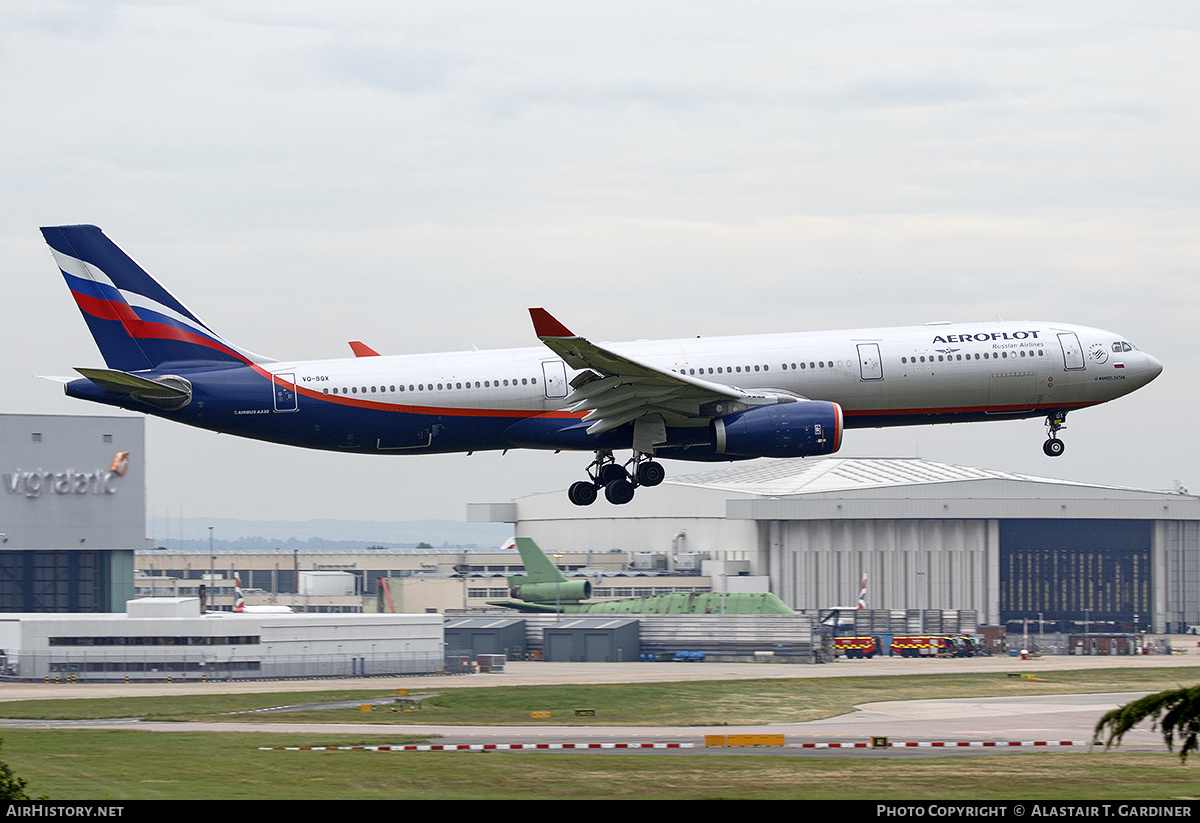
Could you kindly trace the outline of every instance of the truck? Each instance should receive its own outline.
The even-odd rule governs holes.
[[[893,656],[909,657],[949,657],[956,656],[955,644],[952,638],[934,635],[898,635],[893,638],[891,645],[890,652]]]
[[[871,659],[877,654],[883,654],[883,643],[880,637],[874,636],[863,636],[859,637],[836,637],[833,642],[835,654],[843,655],[848,659]]]

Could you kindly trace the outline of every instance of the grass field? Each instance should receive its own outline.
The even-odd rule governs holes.
[[[396,737],[334,735],[7,729],[0,757],[28,782],[28,792],[55,800],[428,798],[432,799],[719,798],[963,799],[1193,799],[1200,796],[1200,757],[1183,766],[1174,754],[1117,752],[1027,753],[917,760],[882,752],[853,757],[787,757],[669,754],[260,752],[257,746],[374,745],[416,741],[403,735],[404,722],[451,724],[530,723],[529,711],[550,711],[554,725],[585,722],[572,716],[575,708],[595,709],[591,723],[677,725],[797,721],[837,715],[857,703],[901,699],[1159,690],[1198,682],[1200,668],[1049,672],[1044,683],[990,675],[939,675],[858,678],[469,689],[447,689],[429,701],[439,708],[411,714],[341,710],[255,715],[254,721],[397,722]],[[382,697],[379,691],[353,693],[316,690],[310,693],[220,695],[90,700],[47,700],[0,703],[0,716],[76,719],[140,716],[156,719],[211,720],[222,713],[304,702]]]
[[[1180,766],[1178,757],[1164,753],[1030,753],[917,760],[869,756],[855,758],[534,753],[349,752],[257,751],[255,746],[379,744],[377,737],[179,733],[87,730],[7,730],[2,757],[29,785],[28,792],[55,800],[210,799],[705,799],[905,799],[914,800],[1051,799],[1066,800],[1179,799],[1200,797],[1200,772],[1197,765]]]

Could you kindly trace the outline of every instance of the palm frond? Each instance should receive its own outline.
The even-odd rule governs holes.
[[[1143,697],[1111,711],[1102,716],[1095,728],[1097,738],[1106,733],[1105,749],[1120,745],[1124,735],[1140,723],[1148,719],[1152,722],[1151,729],[1160,728],[1169,750],[1173,751],[1177,735],[1181,744],[1180,757],[1185,763],[1188,754],[1200,748],[1200,685],[1188,688],[1165,691]]]

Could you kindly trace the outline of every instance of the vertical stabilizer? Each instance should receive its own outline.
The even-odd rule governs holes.
[[[272,361],[233,345],[215,333],[94,225],[42,227],[42,233],[107,364],[112,369],[129,372],[153,369],[164,363],[183,364],[195,362],[260,363]]]
[[[516,537],[514,541],[522,559],[526,572],[521,581],[527,583],[567,583],[568,579],[532,538]]]

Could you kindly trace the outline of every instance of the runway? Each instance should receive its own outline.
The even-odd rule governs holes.
[[[237,721],[228,723],[146,722],[135,719],[93,721],[46,721],[0,720],[0,728],[107,728],[152,731],[239,732],[262,735],[303,733],[310,738],[324,734],[378,737],[380,746],[401,735],[424,735],[443,745],[477,745],[595,743],[688,743],[695,748],[641,751],[675,756],[692,754],[811,755],[846,757],[920,757],[1029,751],[1028,747],[804,749],[811,743],[860,743],[883,736],[890,742],[1053,742],[1071,741],[1074,745],[1056,750],[1087,751],[1096,721],[1105,712],[1145,694],[1131,693],[873,702],[859,706],[857,711],[839,717],[802,723],[701,727],[584,727],[538,726],[480,727],[430,725],[298,724]],[[30,684],[0,686],[0,700],[146,694],[245,691],[335,691],[343,689],[402,688],[424,692],[440,688],[559,683],[587,683],[886,675],[961,671],[1028,672],[1084,668],[1188,666],[1196,659],[1182,655],[1156,658],[1045,658],[1028,662],[1008,659],[844,661],[822,666],[706,664],[578,664],[510,663],[505,674],[270,683],[184,684],[42,686]],[[704,749],[705,735],[783,734],[785,747]],[[1166,750],[1160,736],[1146,725],[1126,735],[1121,751]]]
[[[721,663],[564,663],[515,661],[506,663],[505,672],[490,674],[300,680],[199,681],[95,684],[0,683],[0,703],[11,700],[233,693],[340,691],[404,688],[425,691],[447,688],[484,688],[497,686],[697,681],[739,679],[772,679],[887,676],[891,675],[976,673],[1027,674],[1054,670],[1200,667],[1200,647],[1183,654],[1152,656],[1047,657],[1027,660],[1004,657],[941,659],[880,658],[857,661],[841,659],[829,664]]]

